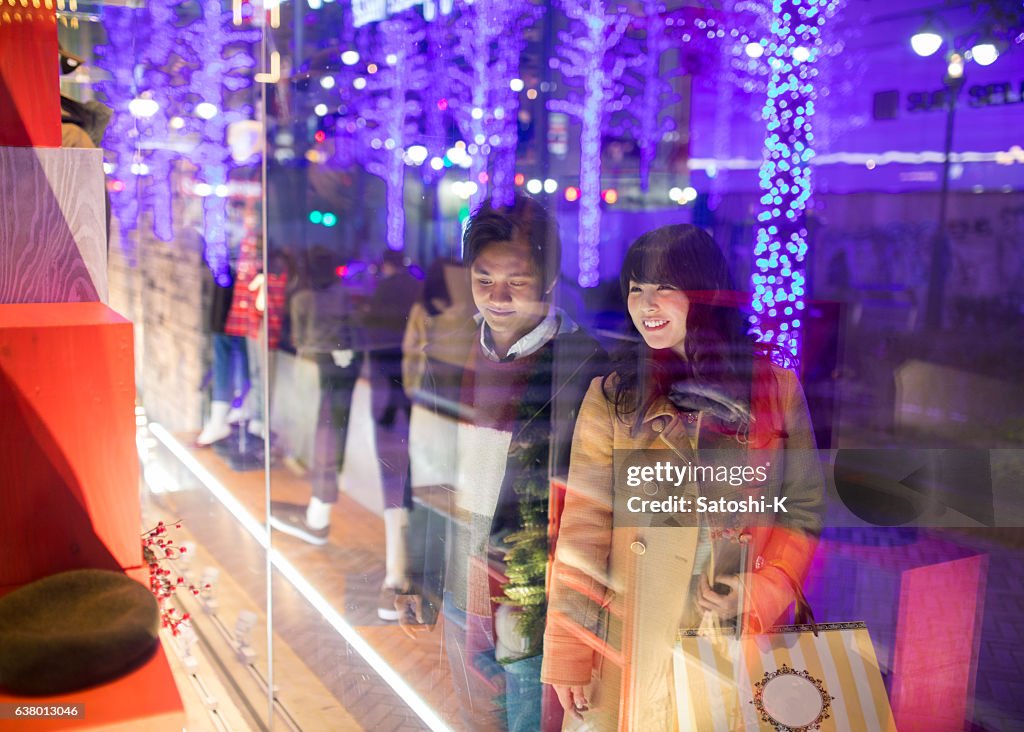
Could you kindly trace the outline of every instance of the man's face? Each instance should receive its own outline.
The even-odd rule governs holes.
[[[530,248],[525,242],[503,241],[490,243],[480,253],[472,264],[470,272],[474,303],[491,330],[499,355],[504,356],[510,346],[533,329],[547,314],[548,306],[542,299],[544,292],[540,273],[530,254]]]

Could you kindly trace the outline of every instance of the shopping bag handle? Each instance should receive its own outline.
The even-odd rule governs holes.
[[[813,635],[818,636],[818,627],[815,621],[812,609],[803,591],[801,584],[790,572],[783,562],[771,561],[766,565],[774,567],[786,578],[794,592],[796,598],[794,618],[795,623],[799,625],[810,625]]]

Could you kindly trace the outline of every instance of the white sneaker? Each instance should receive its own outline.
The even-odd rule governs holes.
[[[306,520],[306,507],[300,505],[283,502],[271,501],[271,510],[270,525],[277,530],[316,546],[321,546],[327,543],[330,529],[328,525],[318,529],[310,527]]]

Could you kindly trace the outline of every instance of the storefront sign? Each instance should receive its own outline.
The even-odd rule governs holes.
[[[1024,80],[1015,87],[1012,82],[973,85],[966,90],[966,105],[975,108],[1016,104],[1024,102]],[[907,111],[913,113],[946,109],[949,89],[942,89],[931,92],[913,92],[907,95]]]
[[[352,9],[355,28],[371,23],[377,22],[415,6],[422,5],[424,20],[431,21],[438,15],[449,15],[454,7],[454,0],[353,0]]]

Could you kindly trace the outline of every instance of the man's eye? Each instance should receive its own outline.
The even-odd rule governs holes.
[[[509,284],[514,287],[522,287],[526,285],[526,283],[522,281],[513,281]]]
[[[492,281],[488,279],[479,279],[477,280],[478,284],[486,286],[491,285]]]

